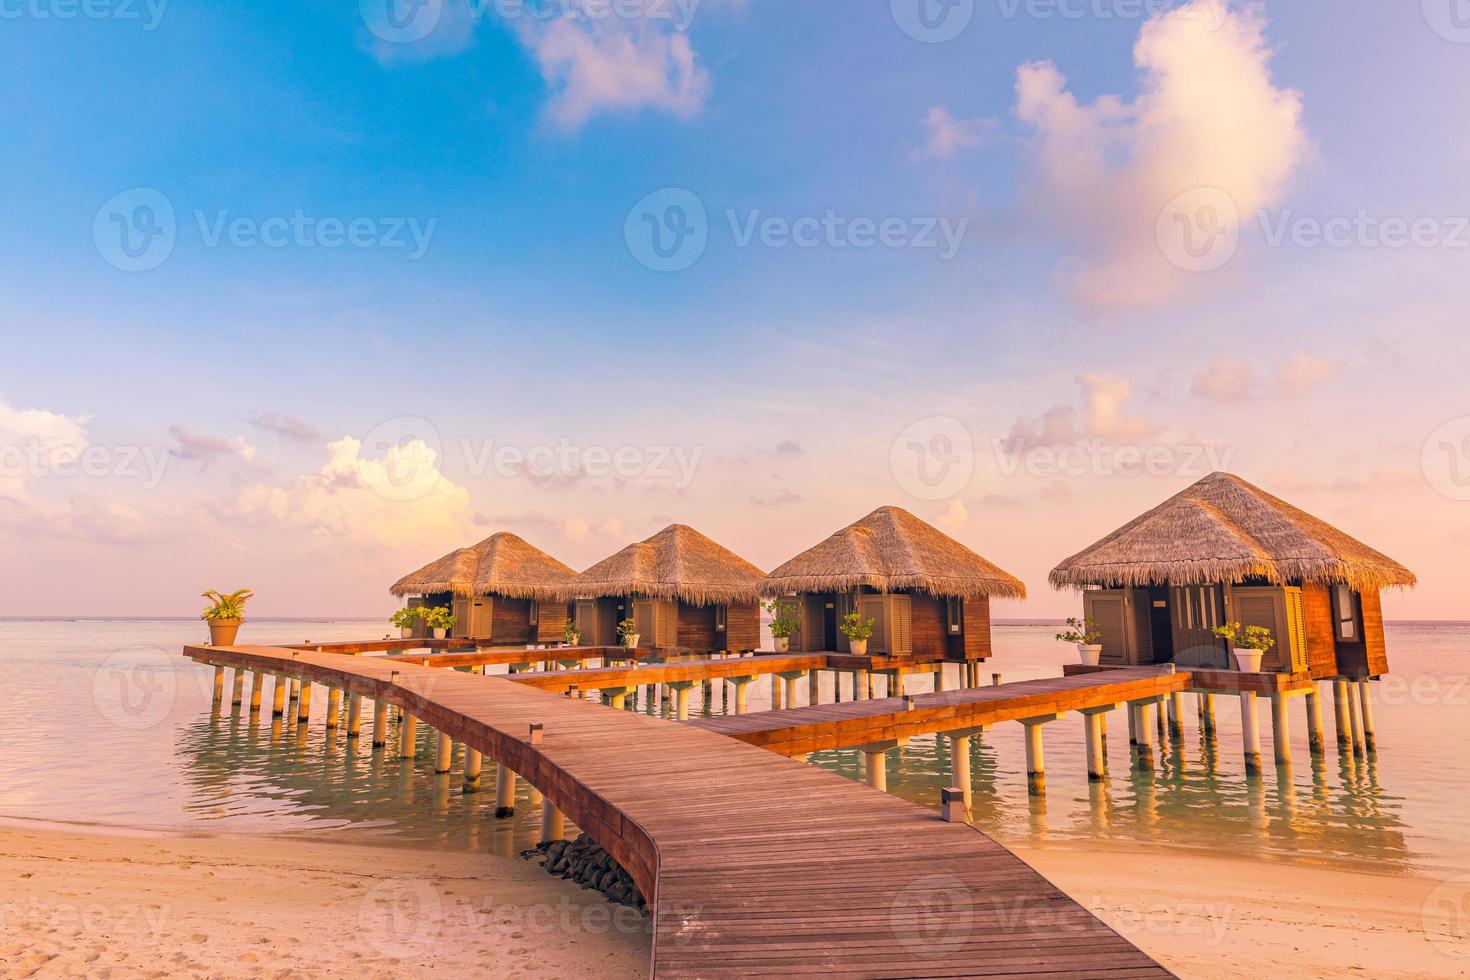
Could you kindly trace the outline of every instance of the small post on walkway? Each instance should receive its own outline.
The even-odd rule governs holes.
[[[439,729],[436,733],[435,768],[435,773],[441,775],[450,773],[451,769],[453,742],[446,732]]]
[[[1289,768],[1291,764],[1290,735],[1288,707],[1288,695],[1281,692],[1272,695],[1273,750],[1275,762],[1278,768]]]
[[[503,818],[511,817],[515,813],[516,774],[503,763],[498,763],[496,775],[496,799],[495,818]]]
[[[1320,693],[1317,683],[1313,682],[1311,690],[1304,696],[1309,740],[1309,750],[1314,755],[1320,755],[1324,753],[1324,740]]]
[[[941,790],[941,814],[943,819],[948,822],[968,822],[970,810],[966,792],[959,787],[950,787]]]
[[[992,686],[1002,686],[1002,674],[994,671],[991,675],[992,681]]]
[[[465,745],[463,764],[464,776],[463,793],[470,794],[479,792],[481,783],[482,769],[482,752]]]
[[[382,748],[387,745],[389,712],[387,703],[380,698],[374,701],[374,713],[372,743],[373,749]]]
[[[1245,765],[1247,772],[1260,772],[1262,767],[1257,709],[1257,694],[1253,691],[1242,691],[1240,695],[1242,722],[1242,731]]]
[[[1372,709],[1372,703],[1370,681],[1365,678],[1358,681],[1358,689],[1360,696],[1362,732],[1365,752],[1371,754],[1376,754],[1376,742]]]

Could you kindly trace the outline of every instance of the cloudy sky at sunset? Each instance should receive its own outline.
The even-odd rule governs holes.
[[[0,550],[0,615],[189,615],[203,588],[255,588],[255,615],[375,615],[391,609],[390,582],[441,553],[505,528],[580,568],[674,521],[692,524],[767,569],[883,503],[903,505],[1026,580],[1032,600],[998,606],[1000,618],[1063,616],[1077,604],[1045,584],[1052,565],[1211,470],[1228,469],[1339,526],[1417,571],[1420,588],[1385,599],[1390,618],[1470,618],[1462,555],[1470,546],[1470,35],[1447,0],[1388,3],[1101,0],[880,0],[876,2],[483,0],[137,3],[67,19],[45,2],[0,22],[0,80],[10,93],[0,134],[9,174],[0,247]]]

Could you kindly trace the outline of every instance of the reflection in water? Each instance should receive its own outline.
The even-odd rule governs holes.
[[[525,782],[516,816],[495,821],[492,792],[463,794],[460,747],[449,776],[433,774],[433,730],[419,725],[417,761],[399,760],[394,736],[386,749],[371,750],[369,720],[360,741],[324,729],[325,693],[310,725],[271,716],[269,689],[259,718],[228,704],[210,711],[210,671],[181,659],[179,645],[198,640],[198,623],[0,623],[0,659],[25,724],[8,727],[0,760],[0,815],[201,830],[294,833],[334,828],[421,843],[511,853],[531,845],[539,834],[539,809],[528,806]],[[1045,727],[1048,796],[1038,800],[1027,796],[1021,725],[1004,724],[970,739],[974,825],[1007,843],[1093,839],[1154,842],[1316,861],[1354,859],[1385,869],[1470,869],[1470,853],[1459,829],[1462,801],[1470,796],[1470,761],[1463,752],[1423,752],[1423,746],[1456,746],[1470,741],[1470,714],[1457,702],[1470,628],[1392,628],[1389,641],[1395,670],[1405,675],[1401,690],[1438,690],[1440,701],[1392,697],[1386,684],[1377,704],[1379,756],[1360,760],[1338,750],[1329,721],[1325,756],[1311,756],[1299,716],[1290,772],[1272,765],[1269,719],[1263,718],[1265,773],[1248,779],[1243,770],[1238,698],[1216,698],[1216,732],[1202,731],[1196,702],[1184,701],[1182,732],[1166,726],[1149,765],[1137,764],[1122,711],[1108,715],[1107,780],[1087,781],[1082,720],[1073,713]],[[150,644],[170,703],[168,712],[121,718],[95,682],[110,654]],[[919,736],[888,756],[890,792],[935,809],[951,772],[947,739]],[[1054,627],[999,627],[995,629],[996,668],[1012,681],[1058,674],[1063,655],[1051,640]],[[362,624],[252,624],[250,640],[262,643],[361,638],[376,627]],[[810,762],[855,781],[863,778],[858,750],[816,752]],[[697,689],[692,708],[720,714],[735,704],[730,686],[716,681],[705,698]],[[672,707],[640,686],[629,710],[670,715]],[[750,689],[751,711],[769,707],[770,682],[763,679]],[[76,740],[89,746],[89,779],[75,779]],[[908,691],[921,694],[933,682],[925,673],[908,679]],[[822,676],[822,702],[832,702],[834,677]],[[493,785],[493,765],[487,760],[482,787]],[[807,703],[806,683],[800,683],[798,705]]]

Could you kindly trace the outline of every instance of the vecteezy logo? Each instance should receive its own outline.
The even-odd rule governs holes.
[[[385,420],[364,436],[358,448],[356,464],[361,482],[386,499],[403,502],[419,499],[433,490],[441,478],[442,441],[436,428],[428,421],[420,417],[401,416]]]
[[[1178,195],[1163,208],[1156,222],[1156,240],[1164,256],[1176,267],[1191,272],[1207,272],[1219,269],[1231,260],[1239,247],[1240,229],[1239,211],[1231,195],[1217,188],[1197,188]]]
[[[93,236],[95,246],[103,259],[118,269],[128,272],[142,272],[156,268],[169,258],[175,246],[177,231],[175,212],[170,199],[159,191],[151,188],[134,188],[116,195],[101,206],[94,219]]]
[[[1470,44],[1470,0],[1422,0],[1422,7],[1425,19],[1431,28],[1442,37],[1453,42]]]
[[[672,272],[687,269],[700,259],[708,245],[709,223],[705,205],[699,196],[686,188],[665,188],[644,197],[630,210],[625,221],[624,235],[630,254],[645,267],[660,272]]]
[[[1451,955],[1463,957],[1470,956],[1470,875],[1461,875],[1442,882],[1427,895],[1421,911],[1421,922],[1427,936],[1436,947]]]
[[[891,14],[896,24],[911,38],[925,43],[940,43],[952,40],[965,31],[973,17],[975,6],[974,0],[890,0]]]
[[[443,0],[359,0],[360,13],[369,30],[379,38],[390,43],[403,44],[416,42],[428,36],[438,24],[443,12]]]
[[[1423,472],[1430,486],[1445,497],[1461,501],[1470,501],[1470,415],[1448,421],[1433,432],[1423,446],[1421,460]]]
[[[443,918],[443,902],[438,892],[430,882],[414,878],[398,878],[379,882],[370,889],[359,907],[359,927],[369,944],[382,955],[398,958],[411,957],[425,953],[438,936]]]
[[[975,459],[973,435],[959,419],[945,416],[935,416],[919,420],[904,429],[893,442],[890,449],[890,470],[899,486],[917,499],[933,501],[955,497],[966,489],[973,475]]]
[[[970,890],[960,878],[948,874],[922,876],[903,888],[895,897],[890,907],[890,926],[893,934],[900,944],[913,955],[929,958],[954,955],[968,940],[975,924]]]
[[[103,717],[119,728],[136,731],[153,727],[163,721],[175,703],[177,683],[172,660],[160,649],[153,647],[132,647],[110,654],[98,666],[93,675],[93,693],[94,701]]]

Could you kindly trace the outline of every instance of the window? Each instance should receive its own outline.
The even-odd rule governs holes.
[[[947,630],[949,634],[956,635],[962,633],[962,604],[960,599],[956,597],[947,597],[946,602],[946,612]]]
[[[529,615],[528,620],[530,625],[534,626],[538,625],[539,619],[539,603],[533,600],[529,605]]]
[[[718,633],[726,631],[727,612],[727,607],[723,605],[717,605],[715,608],[714,618],[715,622],[715,629]]]
[[[1339,641],[1354,643],[1359,642],[1355,593],[1347,585],[1338,585],[1333,589],[1336,629],[1336,636]]]

